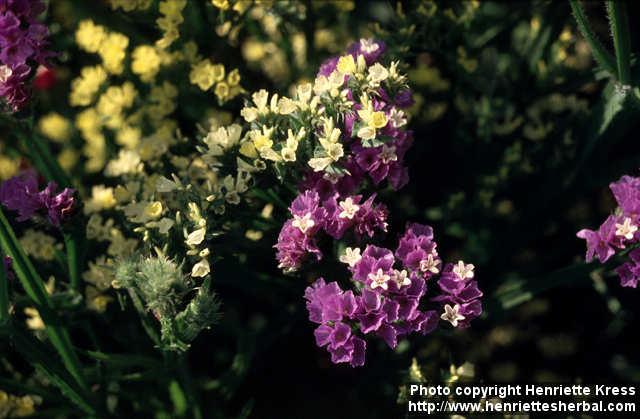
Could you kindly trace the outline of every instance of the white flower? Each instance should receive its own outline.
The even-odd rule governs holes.
[[[342,210],[339,215],[339,218],[353,219],[360,207],[354,203],[352,198],[349,197],[339,203],[339,205]]]
[[[352,267],[360,261],[362,257],[360,253],[362,251],[358,248],[353,248],[347,247],[344,254],[339,257],[340,262],[345,263]]]
[[[395,146],[391,146],[383,145],[382,150],[379,156],[383,164],[387,164],[392,161],[397,161],[396,148]]]
[[[371,86],[377,86],[383,81],[388,78],[389,74],[388,70],[385,67],[378,63],[377,63],[369,67],[369,73],[367,77],[370,82]]]
[[[13,74],[11,68],[5,65],[1,65],[0,68],[0,83],[6,83],[6,82],[11,76]]]
[[[460,306],[456,303],[452,308],[448,303],[444,307],[444,313],[440,316],[442,320],[447,321],[451,323],[453,327],[457,327],[459,319],[464,321],[465,317],[459,313]]]
[[[210,267],[209,263],[207,259],[203,259],[193,266],[191,274],[192,277],[203,277],[210,273]]]
[[[376,273],[371,273],[367,276],[371,281],[371,290],[379,287],[384,290],[388,290],[388,286],[387,282],[390,280],[390,276],[384,273],[384,272],[380,267]]]
[[[297,216],[299,215],[294,215],[294,219],[292,223],[293,226],[299,228],[301,232],[306,234],[307,230],[309,229],[315,225],[315,221],[311,218],[311,214],[310,213],[306,213],[303,217]]]
[[[408,274],[406,270],[399,271],[395,269],[392,276],[392,280],[397,284],[398,288],[402,287],[403,286],[407,286],[411,284],[411,280],[408,276]]]
[[[462,261],[459,261],[453,268],[453,272],[461,279],[469,279],[474,277],[474,265],[472,264],[466,264]]]
[[[369,54],[374,52],[378,50],[379,49],[379,45],[372,39],[366,39],[362,38],[364,39],[360,39],[360,49],[365,53]]]
[[[634,234],[638,229],[638,227],[632,223],[631,218],[627,217],[623,220],[623,224],[615,223],[616,230],[615,234],[618,236],[624,237],[625,239],[630,240],[633,238]]]
[[[376,137],[376,132],[375,128],[371,127],[367,125],[368,126],[364,126],[358,130],[357,135],[360,138],[364,140],[370,140]]]
[[[389,115],[389,119],[395,128],[399,128],[407,124],[407,120],[403,111],[395,108],[392,108]]]
[[[422,272],[431,272],[435,274],[439,273],[439,269],[438,266],[441,262],[439,260],[434,258],[433,254],[429,254],[426,259],[421,260],[419,264],[419,267]]]
[[[309,160],[308,165],[313,168],[314,172],[318,172],[323,170],[333,162],[333,159],[330,157],[322,157],[320,158],[313,158]]]
[[[201,228],[197,230],[196,230],[189,234],[185,243],[190,246],[196,246],[203,242],[205,238],[206,230],[206,226],[205,228]]]

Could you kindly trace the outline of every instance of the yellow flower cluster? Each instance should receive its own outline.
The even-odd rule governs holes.
[[[41,232],[28,228],[20,238],[19,241],[24,251],[29,255],[37,259],[45,261],[54,261],[56,249],[60,247],[53,237]]]
[[[191,83],[198,86],[201,90],[206,91],[210,89],[215,85],[214,93],[220,102],[224,102],[233,98],[242,93],[243,89],[240,85],[240,76],[238,70],[234,69],[225,76],[226,71],[224,65],[220,64],[214,64],[208,59],[203,59],[191,65],[190,80]]]
[[[42,117],[38,122],[38,130],[45,136],[53,141],[60,143],[63,143],[67,141],[71,138],[73,128],[71,122],[57,112],[51,112]]]
[[[160,70],[161,62],[160,54],[157,52],[155,47],[147,45],[140,45],[132,52],[132,60],[131,69],[133,73],[139,75],[142,81],[151,82]]]
[[[164,49],[170,46],[173,42],[179,38],[179,26],[184,20],[182,12],[188,2],[185,0],[165,0],[160,2],[159,6],[159,10],[162,16],[156,20],[158,27],[163,31],[163,37],[156,42],[157,46]]]
[[[92,103],[97,93],[107,78],[107,74],[104,68],[98,65],[99,66],[87,67],[82,68],[80,77],[73,80],[71,84],[71,91],[69,101],[72,106],[86,106]]]
[[[38,397],[29,395],[21,396],[17,396],[9,394],[2,390],[0,390],[0,418],[18,418],[30,416],[35,413],[35,406],[41,403],[42,400]]]
[[[149,8],[153,0],[108,0],[109,4],[113,10],[121,9],[126,12],[130,12],[136,10],[145,10]]]
[[[104,27],[96,24],[90,20],[81,21],[76,32],[76,42],[80,48],[90,53],[98,53],[102,59],[104,68],[107,72],[117,75],[122,74],[124,60],[126,56],[126,50],[129,44],[129,40],[125,35],[115,32],[110,32]]]

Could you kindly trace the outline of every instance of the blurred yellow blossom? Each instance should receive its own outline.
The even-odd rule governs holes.
[[[132,53],[132,61],[131,68],[133,73],[139,75],[142,80],[148,82],[154,79],[160,68],[161,61],[159,55],[154,47],[147,45],[143,45],[137,47]]]
[[[71,84],[70,103],[73,106],[83,106],[90,105],[93,101],[98,91],[107,78],[107,74],[105,70],[102,66],[95,66],[91,67],[84,67],[81,71],[81,76],[73,80]]]
[[[57,142],[65,142],[71,137],[72,131],[72,126],[69,120],[58,113],[54,112],[51,112],[40,119],[38,123],[38,128],[41,133],[50,139]]]
[[[82,20],[79,24],[75,34],[75,40],[79,47],[87,52],[93,53],[97,53],[100,47],[107,35],[107,31],[103,26],[97,25],[92,20]]]
[[[123,63],[126,56],[126,49],[129,44],[129,39],[123,34],[113,32],[108,34],[104,41],[101,44],[98,52],[103,61],[103,64],[105,68],[109,73],[117,75],[121,74],[123,70]]]

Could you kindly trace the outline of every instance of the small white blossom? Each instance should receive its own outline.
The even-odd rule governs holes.
[[[344,254],[339,257],[340,262],[348,264],[351,267],[355,266],[362,258],[361,254],[361,250],[358,248],[353,248],[347,247]]]
[[[395,108],[392,108],[389,115],[389,119],[395,128],[399,128],[407,124],[407,120],[403,111]]]
[[[383,145],[382,150],[379,156],[383,164],[387,164],[391,162],[392,161],[397,161],[396,148],[395,146],[391,146]]]
[[[307,230],[308,230],[315,225],[315,221],[311,218],[311,215],[312,214],[308,213],[301,217],[297,215],[294,215],[294,219],[292,223],[293,226],[299,228],[301,232],[306,234]]]
[[[398,288],[402,287],[403,286],[407,286],[411,284],[411,280],[408,276],[408,274],[406,270],[400,270],[402,271],[394,270],[392,277],[392,280],[397,283]]]
[[[362,38],[364,39],[360,39],[360,48],[362,52],[369,54],[374,52],[378,50],[379,49],[379,45],[372,39],[366,39]]]
[[[13,74],[11,68],[5,65],[1,65],[0,68],[0,83],[6,83],[7,81],[11,76]]]
[[[450,322],[453,327],[457,327],[460,320],[464,320],[465,316],[461,315],[459,312],[460,307],[457,303],[452,307],[447,303],[444,307],[444,313],[440,316],[442,320]]]
[[[192,277],[203,277],[210,273],[210,267],[209,263],[207,259],[203,259],[193,266],[191,274]]]
[[[474,277],[474,265],[472,264],[466,264],[462,261],[459,261],[453,268],[453,272],[461,279],[469,279]]]
[[[360,207],[360,206],[354,203],[352,198],[349,197],[339,203],[339,205],[342,210],[339,215],[340,219],[341,218],[353,219]]]
[[[623,224],[615,223],[616,231],[616,236],[621,236],[628,240],[631,240],[638,229],[638,227],[632,222],[631,218],[627,217],[623,220]]]
[[[440,273],[439,272],[439,270],[438,266],[441,262],[439,260],[434,258],[433,254],[429,254],[426,259],[421,260],[419,264],[419,267],[422,272],[430,272],[434,274]]]
[[[205,238],[206,231],[206,227],[194,231],[187,236],[186,244],[190,246],[196,246],[203,242]]]
[[[390,280],[390,276],[384,273],[384,272],[380,267],[376,273],[371,273],[367,276],[371,281],[371,290],[379,287],[384,290],[388,290],[388,286],[387,282]]]

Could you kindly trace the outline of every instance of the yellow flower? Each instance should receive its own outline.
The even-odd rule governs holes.
[[[135,149],[139,145],[141,137],[141,130],[138,128],[125,125],[118,130],[116,134],[116,142],[124,147],[128,149]]]
[[[107,33],[104,27],[96,24],[90,20],[82,20],[79,24],[75,34],[75,40],[79,47],[87,52],[94,53],[98,52],[100,47],[107,35]]]
[[[227,10],[231,7],[230,6],[229,0],[211,0],[214,7],[218,8],[222,10]]]
[[[115,9],[122,8],[126,12],[130,12],[136,10],[145,10],[149,8],[151,4],[152,0],[108,0],[109,3],[112,9],[117,10]]]
[[[90,199],[86,201],[84,208],[85,215],[87,214],[113,208],[117,203],[114,194],[114,189],[110,187],[106,187],[103,185],[97,185],[92,187],[92,194]]]
[[[69,147],[63,149],[58,156],[57,160],[60,165],[65,171],[69,171],[73,169],[77,163],[79,158],[78,153],[74,147]]]
[[[98,52],[102,59],[104,67],[109,73],[117,75],[121,74],[123,70],[123,63],[126,56],[126,49],[129,43],[129,39],[126,36],[119,33],[109,33],[100,46]]]
[[[387,124],[387,118],[384,112],[380,111],[379,111],[371,113],[371,118],[369,122],[369,123],[372,127],[377,129],[382,128]]]
[[[20,237],[19,241],[24,251],[29,255],[36,259],[47,261],[54,260],[55,256],[56,241],[53,237],[38,231],[32,229],[28,229],[24,233],[22,237]]]
[[[38,128],[41,133],[52,140],[61,143],[67,141],[71,137],[72,131],[71,123],[61,115],[55,112],[51,112],[40,119],[38,123]]]
[[[235,86],[239,84],[241,79],[238,69],[235,69],[230,72],[229,73],[227,77],[227,83],[231,86]]]
[[[129,173],[138,173],[142,171],[143,165],[139,154],[132,150],[120,150],[118,158],[110,161],[105,169],[105,176],[117,177]]]
[[[162,213],[163,209],[162,203],[158,201],[157,201],[150,203],[146,206],[144,210],[144,214],[148,217],[152,219],[156,219],[160,217]]]
[[[18,173],[19,167],[19,159],[12,159],[3,155],[0,155],[0,180],[8,179],[12,177]]]
[[[345,74],[353,74],[356,70],[356,65],[354,59],[352,55],[346,55],[339,58],[337,65],[337,69],[340,73]]]
[[[229,96],[230,89],[228,84],[224,82],[219,82],[216,86],[214,91],[217,98],[221,101],[225,101]]]
[[[192,65],[190,75],[190,82],[198,86],[201,90],[205,91],[212,87],[219,75],[219,69],[215,70],[217,66],[213,65],[210,60],[204,59],[196,64]],[[224,67],[222,67],[222,76],[224,79]]]
[[[132,60],[131,69],[133,73],[139,75],[142,80],[148,82],[154,79],[160,68],[161,61],[159,55],[154,47],[147,45],[143,45],[137,47],[132,53]]]
[[[107,74],[105,70],[102,66],[94,66],[92,67],[84,67],[81,71],[81,75],[72,81],[71,85],[70,104],[73,106],[86,106],[92,103],[98,91],[107,78]]]

